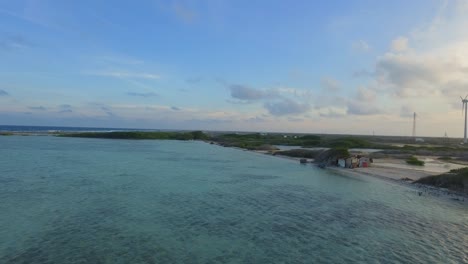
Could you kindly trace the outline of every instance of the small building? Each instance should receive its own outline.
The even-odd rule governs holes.
[[[345,167],[348,168],[355,168],[359,166],[359,159],[355,157],[350,157],[345,160]]]
[[[345,161],[345,168],[351,168],[352,167],[352,163],[351,158],[346,158]]]
[[[342,168],[345,168],[346,166],[346,160],[344,159],[338,159],[338,166]]]
[[[359,160],[359,167],[369,167],[370,163],[371,163],[369,158],[367,157],[361,157]]]

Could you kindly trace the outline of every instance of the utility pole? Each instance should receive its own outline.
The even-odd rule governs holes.
[[[467,110],[468,102],[465,98],[464,102],[465,110],[465,116],[464,131],[464,143],[466,144],[468,142],[467,139]]]

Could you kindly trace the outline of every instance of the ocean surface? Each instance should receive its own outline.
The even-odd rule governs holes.
[[[145,141],[67,138],[48,136],[0,136],[0,263],[252,263],[468,263],[468,209],[464,203],[431,196],[418,196],[417,190],[407,186],[368,177],[343,176],[285,159],[192,141]]]
[[[123,131],[136,131],[134,130],[143,131],[154,131],[156,130],[148,129],[122,128],[107,128],[85,127],[72,127],[50,126],[26,126],[4,125],[0,125],[0,132],[16,132],[39,133],[62,132],[100,132]]]

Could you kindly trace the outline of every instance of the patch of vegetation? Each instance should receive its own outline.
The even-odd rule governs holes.
[[[354,148],[377,149],[393,149],[398,148],[387,144],[376,143],[366,138],[359,136],[345,136],[339,137],[335,136],[330,138],[324,138],[320,145],[321,147],[338,148],[348,148],[346,149]]]
[[[456,160],[461,160],[468,159],[468,155],[465,148],[455,145],[451,147],[447,146],[421,146],[405,145],[401,147],[385,144],[391,142],[401,140],[400,138],[387,138],[364,136],[321,135],[305,134],[261,133],[215,133],[208,135],[201,131],[183,132],[160,132],[138,131],[120,131],[118,132],[92,132],[65,134],[60,134],[59,136],[94,138],[125,139],[145,139],[168,140],[203,140],[215,142],[222,146],[231,147],[236,147],[251,150],[275,150],[275,145],[299,146],[305,148],[319,147],[337,149],[363,148],[384,149],[380,154],[383,155],[398,156],[402,159],[406,159],[411,155],[435,155],[456,157]],[[290,155],[296,157],[312,158],[317,153],[304,151],[300,152],[294,151],[292,152],[283,152],[284,155]],[[420,165],[420,161],[416,161],[411,159],[408,164]]]
[[[440,160],[446,161],[450,161],[454,160],[450,157],[448,156],[445,156],[437,158]]]
[[[255,133],[241,134],[235,134],[232,133],[228,134],[221,134],[211,139],[216,141],[222,145],[227,146],[232,146],[249,149],[257,147],[263,145],[286,145],[293,146],[314,147],[320,145],[321,141],[321,137],[314,135],[306,135],[302,136],[298,135],[268,134]]]
[[[230,144],[225,144],[222,146],[229,147],[235,147],[249,150],[268,151],[273,151],[278,150],[278,148],[272,145],[267,144],[263,144],[260,142],[256,142],[252,143],[240,142],[242,143],[228,145]]]
[[[434,176],[430,176],[422,178],[413,183],[417,183],[424,184],[439,187],[445,188],[466,193],[468,193],[468,168],[462,168],[460,169],[455,169],[445,174]]]
[[[243,134],[237,133],[229,133],[227,134],[220,134],[212,138],[212,140],[217,142],[222,145],[227,146],[231,146],[249,149],[253,149],[264,144],[273,145],[300,146],[304,148],[320,147],[340,149],[361,148],[374,148],[381,149],[396,148],[388,145],[377,144],[358,136],[353,136],[321,135],[323,136],[315,135],[274,134],[250,133]]]
[[[320,136],[312,135],[304,135],[306,136],[299,137],[298,140],[301,141],[301,144],[298,145],[301,145],[303,147],[314,147],[320,145],[321,141],[321,137]]]
[[[424,166],[425,162],[418,159],[414,156],[412,156],[410,157],[406,160],[407,165],[408,164],[418,166]]]
[[[118,132],[94,132],[74,133],[62,134],[58,136],[69,137],[92,138],[122,139],[129,139],[142,140],[146,139],[169,140],[206,140],[210,137],[204,133],[200,131],[184,132],[148,132],[134,131],[130,131],[124,132],[120,131]]]
[[[464,149],[460,148],[451,147],[443,146],[418,146],[404,145],[404,146],[400,148],[403,151],[409,152],[416,151],[425,150],[435,152],[439,152],[458,151],[464,151]]]
[[[279,150],[278,148],[272,145],[264,144],[259,146],[252,150],[265,151],[275,151]]]
[[[281,155],[285,156],[301,158],[314,159],[321,153],[324,151],[322,150],[317,150],[297,149],[291,149],[293,150],[278,151],[273,154],[276,155]]]
[[[342,138],[337,138],[324,143],[324,146],[334,148],[374,148],[375,144],[363,139],[352,137],[344,137]]]
[[[321,166],[326,166],[335,165],[338,159],[343,158],[347,158],[351,156],[347,148],[333,148],[322,152],[318,155],[316,156],[315,161],[317,163]]]
[[[0,136],[10,136],[14,134],[10,132],[0,132]]]

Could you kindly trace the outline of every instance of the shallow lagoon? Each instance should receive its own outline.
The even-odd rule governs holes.
[[[0,263],[313,263],[346,263],[358,261],[388,263],[468,263],[468,208],[461,203],[428,196],[419,197],[415,189],[373,178],[340,176],[308,166],[301,166],[295,162],[270,156],[197,142],[163,141],[142,141],[62,138],[46,136],[9,136],[0,138]]]

